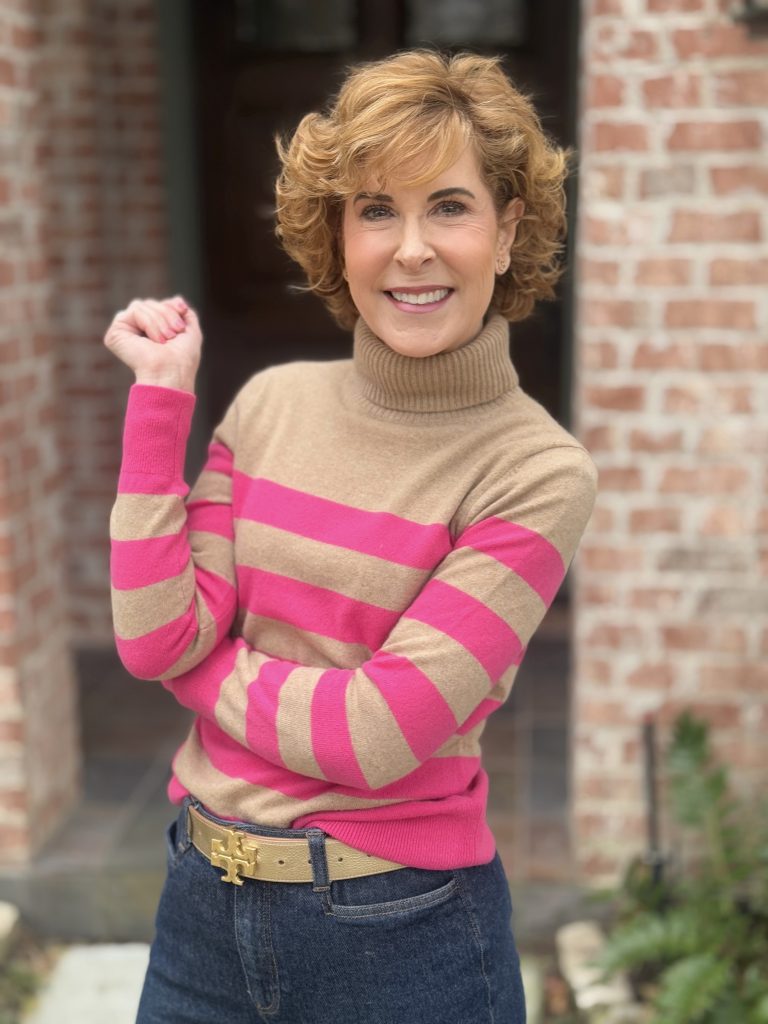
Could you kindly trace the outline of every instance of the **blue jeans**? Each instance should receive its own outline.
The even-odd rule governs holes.
[[[325,833],[318,829],[290,830],[238,824],[243,830],[268,836],[308,837],[312,846],[314,883],[265,882],[247,879],[241,887],[220,882],[221,874],[189,843],[185,807],[168,831],[168,875],[158,908],[156,933],[136,1024],[410,1024],[525,1024],[525,1007],[519,963],[510,923],[511,906],[507,882],[498,854],[489,864],[456,870],[406,869],[325,884]]]

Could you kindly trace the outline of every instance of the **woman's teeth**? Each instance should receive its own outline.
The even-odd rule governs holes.
[[[417,293],[412,293],[400,292],[393,290],[390,293],[397,301],[410,304],[421,305],[432,303],[440,301],[449,294],[450,289],[444,288],[439,290]]]

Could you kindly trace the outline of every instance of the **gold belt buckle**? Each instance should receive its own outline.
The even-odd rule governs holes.
[[[221,878],[221,882],[228,882],[239,886],[243,884],[242,877],[255,878],[258,859],[258,848],[256,842],[249,835],[233,830],[228,830],[226,842],[219,839],[212,839],[210,861],[212,865],[224,869],[225,873]]]

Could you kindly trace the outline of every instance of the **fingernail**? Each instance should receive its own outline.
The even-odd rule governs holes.
[[[186,325],[183,320],[179,316],[173,320],[173,326],[179,330],[184,330]]]
[[[175,332],[169,328],[163,329],[163,333],[166,339],[170,340],[175,337]]]

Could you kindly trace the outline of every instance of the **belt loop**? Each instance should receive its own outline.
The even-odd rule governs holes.
[[[330,888],[330,884],[326,854],[325,839],[325,833],[320,829],[312,828],[307,830],[307,837],[309,845],[313,878],[313,892],[327,892]]]

